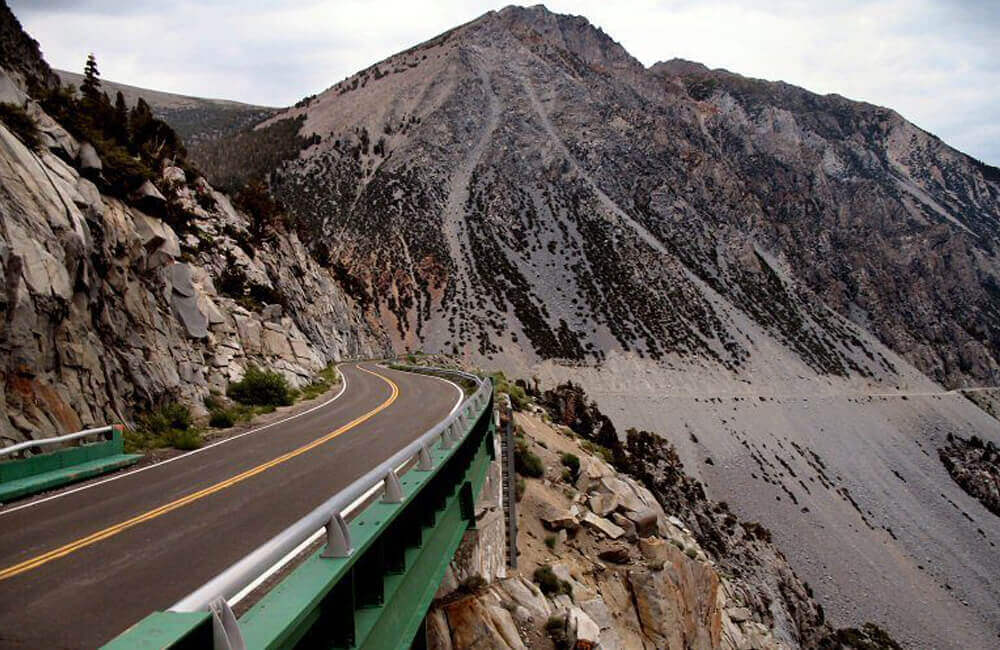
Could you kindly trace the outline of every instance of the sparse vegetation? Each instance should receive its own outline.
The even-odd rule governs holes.
[[[555,548],[557,541],[556,535],[547,535],[544,540],[545,545],[551,550]]]
[[[136,430],[127,431],[125,435],[126,448],[131,451],[141,451],[164,447],[171,447],[182,450],[188,450],[200,447],[203,443],[200,432],[192,424],[192,417],[188,406],[177,403],[167,403],[140,416],[137,420]]]
[[[544,467],[540,458],[528,448],[528,443],[523,437],[517,437],[515,445],[515,468],[518,474],[532,478],[540,478],[544,473]]]
[[[505,393],[509,395],[511,400],[512,408],[518,411],[524,411],[530,403],[530,401],[523,387],[516,383],[508,380],[503,372],[496,372],[491,375],[496,391],[501,393]]]
[[[45,90],[39,94],[39,100],[44,110],[79,140],[91,143],[99,155],[103,165],[100,176],[95,178],[106,192],[126,199],[143,181],[154,179],[163,161],[167,160],[182,166],[187,166],[185,150],[180,139],[170,126],[155,117],[147,103],[140,99],[130,111],[119,93],[113,104],[107,93],[102,91],[96,63],[91,55],[87,62],[84,81],[79,96],[72,86]]]
[[[340,379],[339,372],[335,365],[329,365],[318,373],[317,377],[309,384],[299,390],[299,398],[305,400],[312,399],[326,392],[332,387],[340,383]]]
[[[228,428],[233,426],[236,422],[236,418],[233,412],[228,409],[221,409],[210,411],[209,425],[214,428]]]
[[[556,596],[562,594],[572,594],[572,587],[569,582],[559,579],[554,572],[550,565],[542,565],[535,570],[533,574],[533,578],[543,593],[550,596]]]
[[[19,105],[12,103],[0,103],[0,121],[9,129],[30,149],[37,149],[40,145],[40,137],[37,125],[32,117]]]
[[[575,482],[579,476],[580,468],[580,461],[579,457],[571,453],[563,453],[561,456],[561,463],[567,468],[566,471],[569,472],[569,482]]]

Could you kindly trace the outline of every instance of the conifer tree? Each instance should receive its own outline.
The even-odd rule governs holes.
[[[127,146],[129,141],[128,120],[128,109],[122,93],[118,91],[115,100],[113,107],[110,112],[107,131],[108,135],[114,139],[120,145]]]
[[[101,83],[99,78],[100,74],[98,70],[94,53],[89,53],[84,70],[84,79],[81,86],[81,90],[84,98],[94,102],[99,101],[99,91]]]

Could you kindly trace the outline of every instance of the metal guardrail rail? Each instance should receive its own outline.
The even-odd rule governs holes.
[[[0,448],[0,457],[12,455],[32,448],[53,445],[84,438],[92,435],[113,434],[116,429],[121,430],[123,425],[109,425],[106,426],[88,429],[77,432],[49,438],[29,440],[12,445]]]
[[[474,527],[474,496],[482,488],[493,453],[492,382],[488,379],[450,369],[394,366],[400,369],[446,375],[474,382],[476,389],[453,413],[260,547],[172,606],[168,611],[154,613],[112,641],[105,648],[154,647],[158,648],[209,647],[219,650],[242,650],[246,648],[291,648],[301,643],[346,648],[406,647],[423,626],[423,616],[465,531]],[[297,567],[238,620],[228,601],[323,528],[326,535],[326,546]],[[364,506],[349,523],[344,510],[381,486],[382,500]],[[411,466],[410,472],[400,474],[403,466]]]

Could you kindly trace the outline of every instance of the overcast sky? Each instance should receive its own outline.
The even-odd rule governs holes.
[[[646,65],[679,56],[754,77],[784,80],[817,92],[838,94],[890,107],[960,149],[994,165],[1000,165],[1000,0],[637,0],[632,2],[551,0],[547,5],[553,11],[585,15]],[[54,67],[81,71],[87,52],[95,52],[103,76],[123,83],[199,96],[219,97],[281,107],[316,92],[385,57],[503,5],[475,0],[404,1],[292,0],[10,0],[10,6]]]

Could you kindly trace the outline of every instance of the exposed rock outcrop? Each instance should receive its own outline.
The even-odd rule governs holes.
[[[551,426],[536,415],[517,414],[516,421],[529,446],[549,469],[541,479],[529,481],[519,506],[519,570],[508,577],[479,584],[471,590],[444,592],[428,616],[429,647],[455,650],[478,648],[668,649],[898,648],[878,626],[834,631],[824,620],[822,610],[770,541],[767,532],[756,524],[738,521],[723,505],[708,501],[697,482],[687,477],[668,443],[649,434],[631,433],[629,443],[614,450],[615,466],[588,450],[600,449],[565,426]],[[585,525],[610,515],[632,527],[612,542],[603,526]],[[558,472],[566,454],[578,455],[581,470],[575,480]],[[599,423],[605,419],[578,393],[582,407],[578,414]],[[555,422],[567,402],[551,393]]]
[[[967,440],[950,434],[946,437],[948,445],[938,450],[939,457],[954,480],[969,494],[980,501],[986,508],[996,515],[1000,517],[1000,451],[992,441],[984,441],[975,435]]]
[[[249,363],[278,369],[295,387],[307,382],[328,363],[347,357],[376,355],[387,347],[379,329],[362,318],[353,300],[344,294],[332,274],[314,262],[294,233],[275,231],[264,241],[252,241],[249,219],[204,180],[166,161],[156,178],[145,183],[130,203],[103,194],[89,178],[99,177],[101,162],[93,146],[76,140],[29,98],[27,107],[43,133],[42,145],[36,152],[0,123],[0,346],[0,439],[16,440],[49,435],[112,421],[130,421],[135,412],[169,399],[187,402],[198,412],[210,391],[225,391],[228,382],[239,379]],[[47,69],[40,57],[33,66],[21,61],[18,71],[0,69],[0,77],[29,96]],[[13,29],[7,8],[3,30]],[[33,73],[35,86],[24,80]]]

